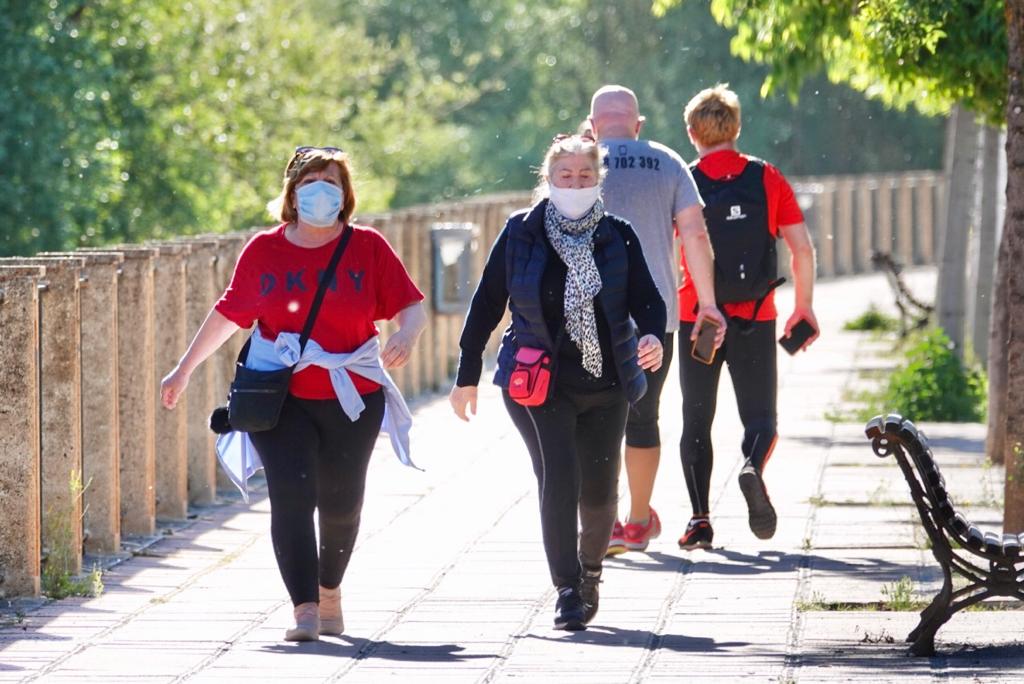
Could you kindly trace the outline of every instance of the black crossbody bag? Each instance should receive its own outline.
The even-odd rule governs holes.
[[[257,432],[269,430],[277,425],[294,370],[294,366],[271,371],[250,370],[245,365],[251,344],[251,336],[241,350],[237,359],[234,379],[231,383],[226,411],[224,407],[216,409],[210,418],[210,427],[214,432],[221,433],[230,431]],[[307,343],[327,289],[352,233],[351,227],[346,226],[327,268],[323,273],[310,310],[300,337],[300,357]]]

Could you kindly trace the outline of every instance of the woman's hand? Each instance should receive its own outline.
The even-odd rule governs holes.
[[[463,421],[469,422],[469,418],[466,410],[468,405],[469,413],[475,416],[477,412],[477,404],[478,390],[477,386],[454,386],[451,391],[449,397],[449,401],[456,415]]]
[[[179,399],[186,389],[190,379],[190,373],[185,372],[179,365],[166,376],[162,380],[160,389],[161,401],[162,405],[167,409],[174,409]]]
[[[416,302],[399,311],[395,318],[399,328],[395,333],[390,336],[381,353],[381,360],[385,368],[399,368],[405,365],[410,359],[413,347],[426,325],[427,317],[421,302]]]
[[[638,345],[638,363],[644,370],[648,370],[652,372],[656,371],[661,367],[663,359],[663,345],[656,335],[649,334],[640,338]]]
[[[381,361],[386,369],[399,368],[405,365],[410,359],[413,347],[416,341],[418,336],[405,329],[400,329],[393,334],[389,338],[381,354]]]

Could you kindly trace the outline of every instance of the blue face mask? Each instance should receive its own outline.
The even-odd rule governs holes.
[[[298,216],[302,222],[315,227],[330,227],[337,221],[343,202],[343,194],[340,187],[324,181],[316,181],[297,188],[296,192]]]

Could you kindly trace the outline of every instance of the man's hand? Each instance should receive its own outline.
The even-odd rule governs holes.
[[[469,418],[467,414],[467,405],[471,414],[475,416],[477,412],[477,402],[478,390],[477,386],[454,386],[451,391],[449,397],[449,401],[456,415],[463,421],[469,422]]]
[[[813,310],[809,307],[796,307],[794,311],[787,321],[784,330],[785,337],[790,337],[793,328],[801,319],[805,320],[814,328],[815,332],[812,336],[805,341],[798,351],[806,350],[819,336],[820,329]]]
[[[724,341],[727,328],[727,322],[725,318],[718,308],[714,306],[699,307],[696,320],[693,326],[690,337],[691,342],[696,341],[700,329],[702,324],[705,320],[717,325],[714,348],[719,349]]]

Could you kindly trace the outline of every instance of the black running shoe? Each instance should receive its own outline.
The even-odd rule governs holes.
[[[601,579],[601,570],[588,570],[584,569],[580,590],[580,594],[585,606],[584,617],[584,624],[589,624],[597,614],[599,601],[599,586]]]
[[[745,497],[748,508],[748,517],[750,529],[756,537],[763,540],[770,539],[774,536],[777,524],[777,517],[776,512],[770,500],[760,473],[754,465],[747,461],[746,465],[741,469],[738,480],[741,491]]]
[[[559,630],[576,631],[585,630],[585,605],[579,590],[573,586],[563,586],[558,588],[558,598],[556,602],[556,613],[554,621],[554,628]]]
[[[680,549],[684,550],[707,549],[711,547],[713,536],[713,528],[707,518],[691,518],[683,535],[679,538],[678,543]]]

